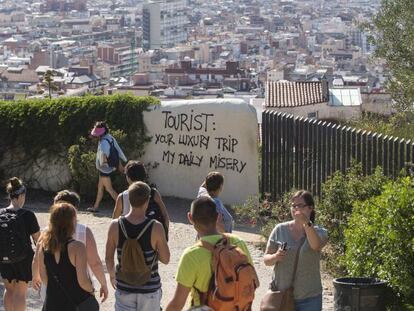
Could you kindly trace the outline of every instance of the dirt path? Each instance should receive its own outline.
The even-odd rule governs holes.
[[[188,200],[184,200],[173,198],[164,198],[171,217],[170,239],[169,244],[171,252],[171,260],[168,266],[160,264],[159,269],[162,280],[163,295],[162,300],[162,306],[166,306],[167,302],[171,299],[175,289],[176,283],[174,278],[180,256],[184,249],[194,243],[195,232],[191,225],[189,225],[186,219],[186,214],[190,203]],[[260,239],[259,235],[253,233],[247,228],[236,226],[236,233],[247,242],[250,251],[261,282],[261,286],[257,291],[257,298],[254,303],[253,310],[259,310],[259,305],[260,299],[267,290],[267,284],[270,282],[272,269],[263,265],[263,252],[253,245]],[[86,224],[91,228],[94,233],[97,243],[101,259],[104,259],[104,253],[107,230],[110,222],[111,207],[109,203],[95,216],[81,211],[78,216],[79,222]],[[34,210],[41,226],[44,227],[47,223],[50,200],[46,195],[36,195],[36,200],[27,202],[26,207]],[[323,274],[323,283],[324,290],[323,311],[333,311],[332,280],[330,276]],[[30,289],[27,310],[41,310],[41,304],[38,298],[38,294]],[[114,292],[111,287],[108,300],[101,305],[101,310],[105,311],[114,310]],[[2,300],[0,297],[0,310],[4,310]],[[2,295],[3,287],[0,283],[0,291]]]

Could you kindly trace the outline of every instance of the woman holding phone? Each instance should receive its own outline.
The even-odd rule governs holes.
[[[320,256],[322,248],[327,244],[327,231],[322,227],[315,225],[315,203],[311,193],[304,190],[299,190],[292,196],[290,209],[293,220],[276,225],[271,234],[268,241],[265,253],[264,260],[265,265],[270,266],[274,266],[274,272],[271,284],[279,290],[285,290],[292,286],[294,287],[293,297],[294,296],[295,311],[322,311],[322,288],[320,272]],[[296,255],[298,255],[297,268],[295,273],[295,262]],[[292,276],[294,280],[292,285]]]

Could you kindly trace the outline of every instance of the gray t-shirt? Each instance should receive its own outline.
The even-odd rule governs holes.
[[[297,270],[293,286],[294,286],[294,299],[302,299],[316,296],[322,294],[322,288],[320,272],[320,252],[312,250],[307,240],[306,239],[300,251],[298,262]],[[290,287],[293,273],[296,252],[301,242],[301,239],[297,241],[293,239],[289,230],[288,222],[277,224],[271,234],[268,241],[268,247],[275,249],[279,248],[282,242],[287,242],[287,254],[283,261],[275,265],[273,278],[279,290],[284,290]],[[314,227],[318,234],[323,240],[327,240],[327,230],[321,227],[316,226]]]

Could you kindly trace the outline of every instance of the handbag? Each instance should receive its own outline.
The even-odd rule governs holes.
[[[75,308],[76,311],[99,311],[100,307],[99,308],[99,304],[94,295],[91,294],[87,299],[78,304],[75,303],[71,297],[67,292],[64,287],[60,282],[57,276],[51,267],[49,267],[50,269],[50,273],[52,274],[53,278],[56,282],[64,294],[72,304]]]
[[[300,244],[296,252],[295,258],[294,269],[292,276],[291,286],[287,289],[282,291],[277,289],[277,288],[273,279],[270,285],[270,288],[266,294],[263,297],[260,304],[260,311],[294,311],[294,298],[293,293],[294,289],[293,285],[297,269],[298,260],[300,251],[304,242],[304,238]]]

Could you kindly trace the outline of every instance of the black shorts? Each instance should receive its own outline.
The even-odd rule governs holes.
[[[115,171],[113,171],[110,173],[104,173],[100,171],[99,172],[99,176],[106,177],[111,177]]]
[[[31,266],[33,258],[33,252],[30,252],[26,258],[21,261],[15,263],[7,264],[0,264],[0,271],[2,278],[11,282],[12,280],[28,282],[32,280],[32,266]]]

